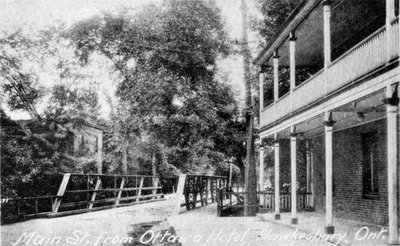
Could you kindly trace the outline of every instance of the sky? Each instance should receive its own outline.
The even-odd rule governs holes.
[[[0,0],[0,34],[4,31],[10,31],[22,29],[29,33],[53,24],[58,21],[66,23],[68,26],[76,22],[106,11],[117,12],[125,8],[134,9],[148,2],[161,2],[161,0]],[[240,0],[215,0],[221,9],[226,26],[227,31],[231,38],[240,40],[241,34]],[[242,63],[241,57],[236,56],[219,62],[218,67],[228,75],[229,82],[239,101],[244,101],[244,89]],[[115,90],[116,84],[113,79],[99,72],[98,78],[102,79],[100,91],[100,102],[103,106],[101,112],[102,116],[105,117],[109,114],[109,109],[106,105],[105,100],[107,94],[112,97]],[[21,119],[29,117],[25,112],[10,112],[6,107],[6,111],[13,119]],[[253,0],[247,0],[251,8]],[[254,37],[250,34],[250,38]]]

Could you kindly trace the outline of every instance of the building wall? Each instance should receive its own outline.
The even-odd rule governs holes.
[[[333,137],[333,173],[334,191],[333,202],[334,216],[374,223],[386,225],[388,220],[387,185],[387,161],[386,138],[386,120],[381,120],[376,122],[338,132],[334,132]],[[381,164],[378,169],[379,173],[379,198],[372,199],[363,197],[363,168],[361,134],[374,130],[378,130],[378,145],[379,153],[378,158]],[[325,212],[325,150],[324,135],[313,138],[312,142],[313,144],[313,151],[315,207],[317,212]]]

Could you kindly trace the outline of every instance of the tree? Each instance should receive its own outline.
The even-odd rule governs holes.
[[[230,49],[219,11],[213,1],[192,1],[174,0],[164,2],[160,5],[152,4],[146,6],[132,16],[126,12],[115,15],[100,16],[79,23],[72,28],[69,35],[75,44],[83,65],[92,54],[101,54],[114,64],[115,71],[119,73],[121,78],[116,94],[124,108],[119,112],[124,116],[118,135],[131,146],[137,146],[138,141],[155,147],[155,151],[166,154],[165,160],[183,171],[207,172],[211,167],[224,160],[224,154],[218,150],[224,147],[216,146],[217,139],[222,139],[230,123],[236,119],[237,106],[229,86],[215,79],[217,57],[228,55]],[[128,65],[134,59],[136,68],[128,70]],[[136,151],[129,149],[130,154]]]
[[[36,55],[38,50],[40,50],[40,43],[36,41],[27,38],[19,31],[12,33],[0,39],[0,75],[3,82],[1,86],[8,98],[7,102],[12,109],[21,109],[26,111],[34,118],[40,118],[35,105],[42,95],[42,91],[38,84],[38,75],[32,71],[28,64],[31,60],[29,58],[37,57]],[[27,62],[24,61],[28,58]]]
[[[273,36],[278,29],[284,22],[293,10],[299,5],[302,0],[257,0],[256,3],[257,9],[259,9],[261,13],[262,17],[260,20],[253,20],[252,25],[253,29],[258,31],[261,36],[266,42]]]
[[[49,194],[54,194],[59,183],[56,179],[59,173],[68,172],[80,172],[86,167],[80,163],[68,161],[65,157],[68,152],[67,145],[68,133],[73,126],[71,120],[76,117],[95,119],[98,115],[97,111],[98,105],[97,93],[93,90],[76,85],[90,79],[90,75],[81,70],[77,60],[73,57],[67,40],[60,36],[63,26],[56,26],[46,30],[41,30],[29,36],[20,31],[5,34],[0,39],[0,77],[2,93],[7,104],[11,110],[22,109],[30,114],[31,120],[17,121],[11,119],[1,110],[1,140],[2,196],[29,196]]]

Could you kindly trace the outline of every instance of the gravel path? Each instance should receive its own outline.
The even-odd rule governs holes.
[[[175,229],[176,233],[180,238],[180,242],[185,246],[246,246],[266,245],[271,246],[310,245],[315,246],[334,245],[311,237],[303,239],[301,232],[279,225],[274,224],[264,221],[257,217],[216,217],[216,205],[213,204],[206,207],[197,209],[190,212],[183,213],[178,216],[172,216],[168,218],[169,224]]]
[[[82,214],[63,217],[47,219],[36,219],[18,223],[1,226],[1,245],[5,246],[16,245],[52,245],[69,246],[73,245],[86,246],[97,246],[101,245],[106,246],[118,246],[123,245],[132,239],[128,234],[132,229],[132,225],[141,223],[157,221],[165,221],[166,218],[171,215],[173,206],[173,200],[162,201],[136,205],[93,212]]]
[[[216,217],[216,205],[214,204],[177,215],[173,214],[174,199],[164,201],[137,205],[57,218],[47,219],[38,219],[7,225],[1,227],[1,245],[5,246],[14,245],[54,245],[69,246],[73,245],[86,246],[137,246],[141,245],[162,246],[223,246],[266,245],[270,246],[281,245],[333,245],[324,241],[300,240],[300,233],[293,229],[263,221],[256,217]]]

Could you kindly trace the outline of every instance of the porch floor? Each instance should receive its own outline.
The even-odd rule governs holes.
[[[339,245],[387,245],[387,237],[388,239],[387,227],[380,225],[362,222],[360,221],[337,218],[334,219],[335,234],[340,234],[333,237],[329,241],[334,244]],[[298,214],[298,224],[296,225],[291,224],[291,213],[281,213],[281,220],[274,220],[274,213],[270,213],[258,214],[257,216],[263,220],[279,225],[283,225],[290,228],[310,234],[311,233],[325,234],[325,214],[314,212],[303,212]]]

